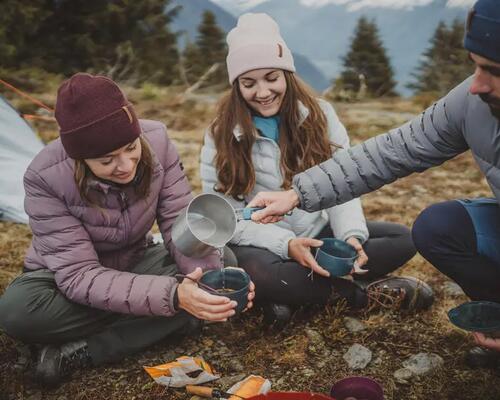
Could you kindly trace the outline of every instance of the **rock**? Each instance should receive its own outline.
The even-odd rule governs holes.
[[[465,295],[465,294],[461,287],[456,283],[452,281],[446,281],[443,285],[443,291],[448,295],[453,297],[457,297]]]
[[[302,375],[305,377],[310,378],[317,375],[317,373],[311,369],[307,368],[306,368],[302,370]]]
[[[396,371],[395,370],[394,377],[399,383],[408,383],[408,381],[413,375],[412,371],[409,371],[411,370],[405,368],[401,368]]]
[[[280,378],[273,384],[273,387],[280,389],[284,383],[288,381],[288,378],[284,376]]]
[[[403,362],[403,367],[409,370],[415,375],[424,375],[438,368],[444,364],[444,360],[438,355],[434,353],[420,353],[411,356],[408,360]]]
[[[365,324],[361,321],[358,319],[351,317],[345,317],[344,319],[344,323],[349,332],[354,333],[362,331],[366,329],[367,328]]]
[[[313,329],[305,329],[306,336],[307,336],[309,340],[311,345],[316,345],[316,346],[325,344],[322,336],[320,333]]]
[[[344,354],[343,358],[348,364],[349,368],[355,370],[364,368],[368,365],[372,358],[372,352],[367,348],[361,345],[356,343],[350,347],[348,351]]]

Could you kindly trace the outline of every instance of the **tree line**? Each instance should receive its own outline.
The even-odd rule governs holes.
[[[224,65],[227,49],[225,43],[225,33],[218,25],[214,14],[209,11],[204,12],[194,41],[188,40],[183,50],[179,50],[178,41],[180,33],[171,31],[171,23],[178,16],[181,6],[172,4],[172,0],[25,0],[20,4],[14,0],[2,0],[0,7],[0,62],[2,67],[13,70],[26,67],[37,68],[67,76],[78,71],[86,71],[108,75],[114,79],[135,84],[150,82],[163,85],[182,84],[190,86],[202,80],[204,84],[223,84],[228,81]],[[379,34],[375,21],[362,17],[358,21],[347,54],[342,57],[343,70],[334,82],[334,91],[351,93],[364,97],[396,96],[396,83],[392,66]],[[407,85],[415,94],[430,93],[442,95],[474,71],[462,44],[464,29],[462,21],[455,21],[448,26],[442,22],[436,28],[429,47],[422,55],[420,63],[412,75],[412,81]]]
[[[25,68],[37,68],[67,76],[79,71],[86,71],[105,74],[117,80],[126,80],[133,84],[139,84],[146,81],[167,85],[178,83],[187,79],[191,80],[215,62],[225,61],[225,34],[217,25],[213,14],[205,11],[196,42],[197,52],[193,53],[193,45],[188,45],[184,53],[180,52],[177,43],[179,33],[172,32],[170,25],[182,7],[173,5],[171,0],[26,0],[21,3],[15,0],[3,0],[0,4],[0,63],[3,68],[12,69]]]

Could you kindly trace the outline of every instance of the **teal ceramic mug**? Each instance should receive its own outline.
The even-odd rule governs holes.
[[[346,242],[335,238],[322,238],[323,244],[316,252],[316,260],[319,265],[330,273],[330,276],[337,277],[348,275],[351,271],[358,256],[358,254],[355,248]]]

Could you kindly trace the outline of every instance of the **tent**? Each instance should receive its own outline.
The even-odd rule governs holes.
[[[28,223],[28,218],[24,211],[24,199],[23,176],[29,164],[36,154],[43,148],[43,144],[31,127],[9,103],[0,94],[0,220],[4,220],[24,223]]]

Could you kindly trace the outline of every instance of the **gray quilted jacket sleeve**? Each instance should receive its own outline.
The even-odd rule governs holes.
[[[370,139],[351,148],[337,151],[330,159],[294,177],[293,186],[299,196],[300,208],[312,212],[346,202],[361,195],[375,190],[384,185],[415,172],[421,172],[431,167],[436,166],[469,149],[463,135],[464,120],[467,104],[468,89],[470,85],[470,77],[421,114],[402,126]]]
[[[366,224],[366,220],[363,211],[360,198],[355,198],[345,203],[331,207],[326,209],[329,219],[330,226],[335,237],[344,240],[354,236],[364,242],[368,240],[369,234]],[[350,141],[346,129],[339,119],[332,105],[323,100],[319,100],[322,109],[327,119],[328,132],[330,141],[340,146],[344,149],[350,148]]]

